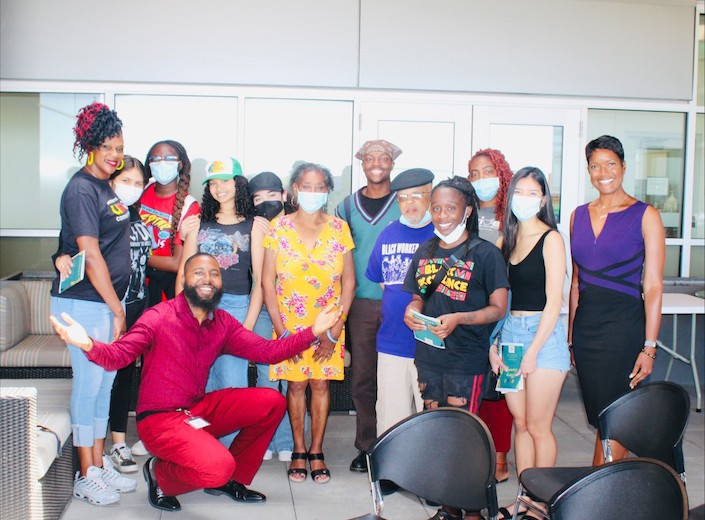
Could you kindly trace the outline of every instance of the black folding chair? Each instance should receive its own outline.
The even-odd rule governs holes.
[[[690,411],[690,399],[688,393],[681,386],[671,382],[652,382],[643,384],[622,396],[602,410],[599,415],[599,430],[603,445],[603,453],[607,463],[613,460],[610,440],[616,441],[637,456],[656,459],[668,465],[678,473],[684,484],[686,482],[682,443]],[[531,468],[523,471],[519,478],[519,488],[515,505],[515,512],[521,503],[531,510],[548,518],[543,511],[535,507],[531,501],[547,503],[552,496],[568,482],[572,482],[592,472],[593,467],[557,467],[555,468]],[[525,492],[531,500],[524,499]]]
[[[594,468],[590,473],[565,486],[552,497],[548,504],[548,514],[552,520],[592,520],[597,517],[603,520],[621,520],[625,518],[645,518],[663,520],[686,520],[688,516],[688,501],[684,485],[677,474],[667,465],[655,459],[647,458],[632,458],[618,461]]]
[[[498,507],[494,475],[495,469],[495,450],[492,438],[485,424],[475,415],[457,408],[439,408],[418,413],[396,424],[380,436],[367,452],[368,470],[372,491],[374,513],[359,517],[353,520],[380,520],[384,503],[379,481],[383,479],[391,480],[402,488],[430,501],[471,511],[479,511],[487,507],[489,518],[497,519]]]

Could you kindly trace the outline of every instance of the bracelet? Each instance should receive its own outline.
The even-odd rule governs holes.
[[[286,330],[277,338],[279,339],[283,339],[289,336],[290,336],[290,332],[288,329],[284,329]]]
[[[333,337],[330,332],[330,330],[329,328],[326,332],[326,334],[328,338],[332,343],[336,344],[338,340],[338,339],[333,338]]]
[[[641,353],[642,353],[654,360],[656,359],[656,354],[651,354],[647,352],[646,352],[644,348],[641,349]]]
[[[654,348],[657,346],[656,341],[645,340],[644,343],[644,347],[647,347]]]
[[[347,314],[342,314],[341,316],[341,320],[342,319],[344,323],[346,322],[348,317]]]

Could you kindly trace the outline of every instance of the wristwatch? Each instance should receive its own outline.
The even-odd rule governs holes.
[[[644,343],[644,347],[650,347],[654,348],[657,346],[655,341],[645,340]]]

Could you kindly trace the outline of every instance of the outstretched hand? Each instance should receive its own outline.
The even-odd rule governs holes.
[[[87,352],[91,350],[93,346],[93,342],[87,334],[85,328],[71,318],[71,316],[64,312],[65,313],[61,313],[61,317],[69,326],[62,325],[53,315],[49,318],[55,330],[61,339],[68,344],[71,344],[76,346]]]
[[[312,329],[312,333],[316,336],[320,336],[336,324],[339,319],[341,318],[343,311],[342,307],[335,308],[335,304],[330,304],[316,316]]]

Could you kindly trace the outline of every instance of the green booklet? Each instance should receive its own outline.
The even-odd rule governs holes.
[[[82,250],[71,258],[73,263],[71,271],[69,275],[65,277],[62,275],[60,279],[59,288],[59,293],[61,293],[83,280],[85,275],[85,250]]]
[[[434,334],[427,328],[420,331],[414,331],[414,335],[415,339],[438,349],[445,349],[445,344],[443,340]],[[437,326],[441,323],[439,319],[422,314],[412,310],[412,315],[417,319],[425,323],[428,328],[429,325],[433,326]]]
[[[507,370],[502,371],[498,380],[496,389],[502,393],[515,392],[523,390],[523,377],[517,374],[519,370],[522,361],[524,345],[519,343],[501,343],[500,351],[503,362],[507,366]]]

